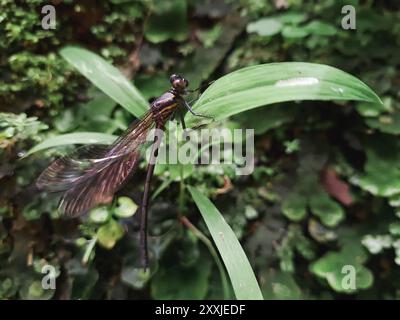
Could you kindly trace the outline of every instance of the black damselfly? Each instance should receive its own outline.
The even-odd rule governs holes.
[[[178,112],[184,129],[185,127],[181,108],[185,108],[195,116],[209,117],[195,113],[183,97],[189,92],[188,88],[189,82],[184,78],[175,74],[170,77],[172,87],[162,95],[151,103],[149,111],[131,124],[127,130],[110,146],[88,145],[78,148],[73,152],[54,161],[39,177],[36,184],[39,189],[51,192],[63,192],[59,206],[60,212],[69,217],[77,217],[81,216],[97,205],[110,203],[115,193],[134,172],[139,161],[140,153],[140,146],[146,142],[147,135],[152,128],[164,130],[166,122]],[[147,170],[143,196],[141,205],[140,226],[140,260],[143,267],[147,268],[148,264],[147,235],[147,223],[150,186],[161,140],[160,136],[155,136],[153,143]]]

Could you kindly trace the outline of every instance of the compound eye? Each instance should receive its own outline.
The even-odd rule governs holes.
[[[182,83],[183,83],[182,79],[176,78],[178,79],[174,79],[173,83],[172,81],[172,86],[177,89],[182,87]]]
[[[170,83],[173,84],[175,80],[179,78],[179,76],[175,74],[172,74],[170,77]]]
[[[185,83],[185,87],[188,87],[189,85],[189,81],[186,79],[184,79]]]

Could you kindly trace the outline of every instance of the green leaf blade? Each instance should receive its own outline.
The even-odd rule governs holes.
[[[365,84],[355,77],[341,70],[325,65],[309,63],[289,62],[285,63],[276,63],[253,66],[241,69],[226,75],[213,83],[203,94],[193,107],[198,113],[211,116],[216,120],[220,120],[241,112],[270,104],[288,101],[307,100],[345,100],[364,101],[378,104],[382,104],[380,98]],[[186,114],[187,124],[193,124],[200,120],[191,114]]]
[[[119,137],[112,135],[103,133],[93,132],[75,132],[77,133],[72,133],[54,136],[55,137],[51,137],[36,145],[28,151],[25,157],[37,152],[50,148],[64,145],[75,144],[104,144],[108,145],[115,141]]]
[[[210,200],[193,187],[189,187],[189,190],[204,219],[227,269],[237,299],[246,300],[250,299],[257,300],[263,300],[262,294],[253,271],[244,251],[229,225],[225,221],[222,215]]]
[[[83,48],[69,46],[60,50],[60,55],[78,71],[102,91],[122,106],[129,112],[139,118],[148,109],[148,105],[145,99],[131,82],[116,68],[107,62],[100,56]]]

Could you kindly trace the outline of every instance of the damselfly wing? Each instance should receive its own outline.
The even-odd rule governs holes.
[[[66,216],[71,218],[81,216],[97,205],[111,202],[113,195],[123,184],[134,170],[138,162],[140,155],[140,145],[145,142],[147,134],[154,124],[151,118],[151,111],[140,120],[135,121],[111,146],[88,145],[79,148],[70,154],[55,160],[38,178],[36,184],[39,189],[51,192],[63,192],[60,201],[59,208],[60,212]]]

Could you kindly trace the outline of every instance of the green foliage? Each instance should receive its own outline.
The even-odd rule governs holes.
[[[151,291],[152,289],[152,296],[156,299],[163,299],[167,300],[174,299],[178,300],[183,299],[199,300],[204,299],[207,293],[208,285],[208,278],[210,277],[211,269],[211,264],[209,260],[203,260],[202,263],[198,263],[187,266],[167,265],[161,268],[156,274],[152,282]]]
[[[42,150],[50,148],[64,145],[77,144],[109,144],[113,142],[116,138],[116,136],[111,135],[103,133],[91,132],[75,132],[77,133],[72,133],[61,135],[55,136],[47,139],[39,144],[35,145],[33,148],[28,151],[27,155],[29,155]]]
[[[97,238],[100,245],[107,249],[112,249],[115,245],[118,240],[122,237],[124,232],[120,224],[114,220],[112,219],[111,219],[104,225],[100,227],[97,231]]]
[[[55,53],[50,51],[44,54],[36,53],[43,47],[52,47],[60,43],[54,32],[37,28],[38,23],[41,19],[39,12],[36,8],[41,4],[45,5],[45,1],[27,0],[24,8],[13,1],[2,0],[0,4],[2,11],[0,15],[0,49],[0,68],[2,76],[0,80],[0,102],[6,109],[22,110],[32,104],[39,106],[59,106],[63,104],[63,94],[75,88],[74,83],[66,86],[68,79],[66,67]]]
[[[29,139],[37,141],[39,132],[47,129],[48,126],[38,121],[36,117],[28,117],[24,112],[18,115],[10,113],[0,113],[0,148],[4,149],[11,146],[21,140],[27,140]]]
[[[290,273],[282,272],[275,273],[269,272],[271,273],[266,272],[263,276],[263,281],[265,281],[265,284],[263,288],[263,295],[266,299],[271,300],[275,299],[282,300],[290,299],[288,300],[297,300],[302,298],[301,290],[298,286]]]
[[[203,217],[221,255],[231,279],[233,288],[237,299],[245,300],[248,299],[257,300],[262,299],[262,295],[258,286],[250,265],[240,245],[230,227],[227,225],[222,216],[212,203],[197,190],[194,188],[190,188],[190,192]]]
[[[119,197],[118,199],[118,203],[115,209],[114,208],[114,213],[117,217],[122,218],[127,218],[131,216],[135,213],[138,208],[138,205],[133,202],[129,197]]]
[[[359,245],[350,245],[345,247],[339,252],[331,252],[325,255],[310,265],[310,270],[319,277],[327,280],[329,284],[335,291],[347,293],[354,293],[354,291],[371,287],[373,283],[373,277],[372,272],[363,265],[367,258],[362,247]],[[346,266],[349,266],[354,269],[355,280],[354,281],[355,286],[352,286],[350,280],[348,286],[344,285],[345,280],[344,275],[350,271],[346,270]]]
[[[358,100],[379,103],[380,99],[370,88],[354,77],[332,67],[314,64],[289,62],[291,63],[281,63],[260,65],[244,68],[224,76],[213,83],[202,95],[198,101],[192,107],[201,114],[212,116],[216,120],[220,120],[232,115],[254,108],[274,103],[295,100]],[[197,118],[190,113],[186,116],[190,125]]]
[[[400,150],[399,141],[393,137],[387,136],[382,136],[378,134],[374,137],[367,140],[365,144],[366,162],[364,168],[364,174],[352,177],[352,182],[374,195],[389,197],[400,193],[400,174],[399,170]]]
[[[300,221],[306,218],[308,210],[314,215],[319,218],[322,223],[328,227],[335,227],[344,219],[345,215],[343,208],[324,191],[321,188],[319,180],[318,173],[323,166],[325,159],[317,154],[321,151],[316,148],[310,148],[307,152],[309,156],[303,158],[299,165],[295,179],[296,183],[294,187],[284,196],[282,203],[282,213],[286,215],[291,221]]]
[[[130,112],[138,117],[140,117],[147,109],[147,104],[145,100],[133,85],[114,67],[109,64],[103,59],[95,54],[84,49],[72,47],[67,47],[60,50],[60,55],[71,64],[97,87]]]
[[[184,0],[179,0],[163,1],[158,0],[153,2],[153,10],[145,27],[144,33],[147,39],[152,42],[155,43],[163,42],[167,40],[183,41],[187,39],[188,35],[187,22],[187,2]]]

